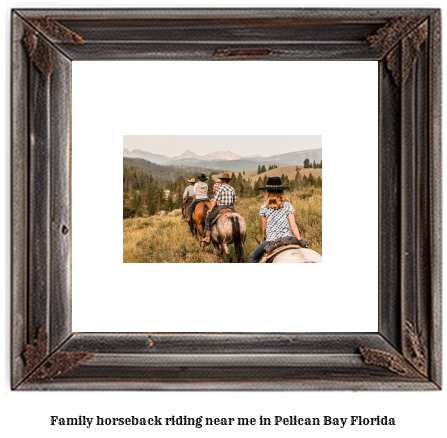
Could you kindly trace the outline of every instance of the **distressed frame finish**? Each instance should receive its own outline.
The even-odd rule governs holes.
[[[199,390],[218,389],[241,390],[425,390],[441,388],[441,115],[440,10],[428,9],[252,9],[24,10],[12,11],[12,388],[26,390],[78,389]],[[378,60],[379,90],[379,255],[379,333],[310,333],[185,333],[71,333],[71,60],[110,60],[184,59],[217,62],[303,60]]]

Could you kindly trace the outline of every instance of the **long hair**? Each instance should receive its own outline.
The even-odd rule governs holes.
[[[266,208],[280,209],[284,207],[284,203],[289,201],[288,197],[286,195],[284,190],[280,191],[272,191],[266,190],[266,194],[264,200]]]

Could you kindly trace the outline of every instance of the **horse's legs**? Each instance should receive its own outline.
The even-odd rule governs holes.
[[[199,241],[201,241],[203,234],[204,230],[201,222],[195,224],[196,226],[197,234]]]
[[[218,243],[214,241],[213,242],[213,246],[216,247],[219,259],[222,264],[222,252],[220,248],[219,243]]]
[[[230,263],[232,263],[232,257],[229,248],[227,244],[222,243],[222,248],[224,252],[227,256],[229,264]]]
[[[203,241],[202,243],[203,229],[202,224],[200,221],[199,223],[195,223],[197,235],[199,246],[203,247],[202,246]]]
[[[187,224],[189,224],[190,230],[193,237],[195,237],[196,231],[196,229],[195,229],[193,221],[191,221]]]

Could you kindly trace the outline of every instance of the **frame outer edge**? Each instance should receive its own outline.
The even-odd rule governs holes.
[[[24,26],[21,18],[13,12],[11,16],[11,116],[11,229],[12,233],[11,242],[11,333],[11,387],[15,387],[25,375],[25,367],[21,356],[27,343],[27,298],[28,221],[28,156],[28,61],[21,44],[21,38]]]
[[[434,11],[434,8],[382,8],[378,7],[365,9],[352,7],[342,8],[309,8],[297,7],[279,8],[275,7],[259,8],[254,7],[236,8],[211,8],[207,7],[191,8],[184,7],[176,8],[125,8],[119,11],[120,16],[129,19],[145,17],[156,18],[169,18],[173,17],[180,18],[213,18],[217,17],[244,18],[248,17],[253,18],[283,18],[298,17],[313,18],[317,16],[326,19],[346,19],[350,20],[357,19],[386,20],[410,14],[420,17],[425,17]],[[37,9],[17,8],[17,12],[24,17],[43,17],[49,14],[56,18],[65,17],[75,18],[79,17],[102,18],[114,18],[117,10],[112,8],[92,9],[71,9],[67,8],[55,9],[41,8]]]
[[[51,343],[51,351],[63,340],[69,323],[65,314],[66,302],[53,313],[53,305],[58,298],[60,292],[55,287],[55,297],[52,292],[47,293],[54,283],[47,272],[41,273],[38,269],[41,257],[29,257],[34,245],[30,240],[30,225],[35,225],[28,217],[31,206],[38,211],[48,210],[50,216],[45,224],[38,222],[35,230],[43,228],[48,251],[44,255],[52,261],[53,249],[51,245],[53,232],[53,191],[57,178],[53,178],[54,165],[58,158],[53,155],[55,144],[50,127],[53,108],[52,104],[45,108],[45,114],[35,122],[40,128],[38,140],[45,144],[45,151],[38,150],[38,155],[45,165],[41,154],[46,152],[50,155],[47,172],[50,183],[38,181],[37,193],[42,186],[48,197],[43,208],[35,203],[30,205],[33,186],[29,187],[30,180],[33,175],[29,162],[31,133],[29,123],[32,116],[36,117],[36,113],[30,113],[28,109],[30,101],[36,97],[33,93],[42,89],[40,84],[30,86],[30,81],[35,79],[35,73],[30,76],[28,68],[29,63],[21,44],[20,24],[12,25],[13,39],[12,55],[13,59],[12,91],[13,111],[12,141],[12,167],[13,222],[12,227],[14,238],[11,245],[13,255],[12,274],[13,299],[12,306],[14,319],[12,348],[13,368],[12,385],[17,386],[24,374],[23,362],[19,365],[19,360],[34,328],[42,321],[50,330],[50,335],[60,327],[65,334],[58,334]],[[430,351],[431,381],[411,388],[405,382],[401,388],[399,383],[388,385],[384,382],[373,382],[374,388],[365,387],[356,389],[392,389],[429,389],[439,389],[441,382],[441,246],[440,238],[442,214],[441,209],[441,70],[440,58],[441,48],[440,23],[440,11],[432,9],[430,19],[430,102],[429,136],[430,168],[430,234],[431,292]],[[29,272],[34,268],[34,277],[45,287],[36,287],[34,281],[29,281]],[[46,84],[43,94],[37,96],[39,100],[52,97]],[[59,206],[60,211],[56,213],[62,218],[67,218],[66,206]],[[19,389],[38,389],[30,382],[24,382]],[[18,13],[12,11],[13,22],[18,23],[23,21]],[[29,300],[35,300],[36,312],[27,301],[28,287],[30,295]],[[354,389],[354,387],[345,386],[346,382],[338,382],[341,386],[333,389]],[[95,389],[96,385],[101,386],[101,382],[89,382],[89,389]],[[272,387],[267,389],[278,390],[278,383],[272,383]],[[16,124],[22,117],[26,119],[22,126]],[[263,388],[252,388],[247,381],[245,390]],[[63,137],[65,133],[56,132],[56,138]],[[60,249],[64,255],[66,250],[65,242]],[[308,384],[297,383],[297,390]],[[212,386],[204,389],[213,389],[219,382],[213,382]],[[14,70],[20,66],[19,76]],[[55,205],[62,198],[54,198]],[[63,151],[61,160],[66,164]],[[312,386],[306,389],[320,389]],[[57,384],[52,389],[60,389]],[[35,288],[40,295],[33,293]],[[45,299],[43,304],[39,297]],[[55,219],[54,226],[59,223]],[[68,216],[72,212],[68,209]]]
[[[430,90],[429,94],[430,104],[429,130],[430,152],[430,216],[431,220],[430,228],[431,234],[430,238],[431,254],[430,260],[431,264],[431,295],[432,307],[431,311],[432,321],[431,325],[430,348],[431,353],[430,362],[430,372],[432,381],[441,388],[442,382],[442,301],[441,297],[442,289],[442,168],[442,119],[441,102],[442,84],[441,73],[442,69],[441,46],[441,10],[437,10],[430,17],[429,44],[430,67],[429,76]]]
[[[72,76],[71,61],[65,57],[59,52],[55,51],[54,56],[55,68],[51,78],[49,106],[50,104],[50,140],[51,144],[50,157],[50,193],[50,233],[51,237],[50,250],[51,267],[50,272],[50,288],[49,309],[50,313],[49,334],[50,351],[54,351],[72,334],[71,279],[71,140],[71,89]]]

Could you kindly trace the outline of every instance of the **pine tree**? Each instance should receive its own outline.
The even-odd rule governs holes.
[[[228,184],[234,188],[235,188],[236,191],[235,185],[236,187],[237,183],[236,177],[234,172],[232,172],[231,177],[231,179]]]
[[[309,168],[310,166],[310,161],[309,159],[305,159],[304,162],[304,168]]]
[[[262,173],[266,172],[266,168],[265,165],[262,165],[261,169],[261,173]]]
[[[298,169],[296,172],[295,176],[295,180],[294,189],[298,191],[299,190],[301,190],[302,186],[303,186],[300,174],[300,170]],[[296,166],[297,168],[299,167],[297,166]]]
[[[208,196],[211,196],[213,193],[213,189],[215,182],[213,178],[211,172],[210,174],[207,181],[208,189]]]
[[[262,181],[262,187],[265,187],[267,183],[267,179],[268,181],[267,175],[264,175],[264,177]]]
[[[240,198],[244,197],[244,181],[242,175],[242,173],[239,173],[236,179],[236,185],[235,190],[237,190],[237,192]]]
[[[261,172],[261,167],[262,166],[258,165],[257,175],[259,175]]]
[[[171,195],[169,195],[166,201],[164,208],[167,212],[171,212],[174,208],[174,203],[172,198]]]
[[[157,206],[155,200],[150,200],[148,204],[148,215],[151,216],[156,214],[157,210]]]

